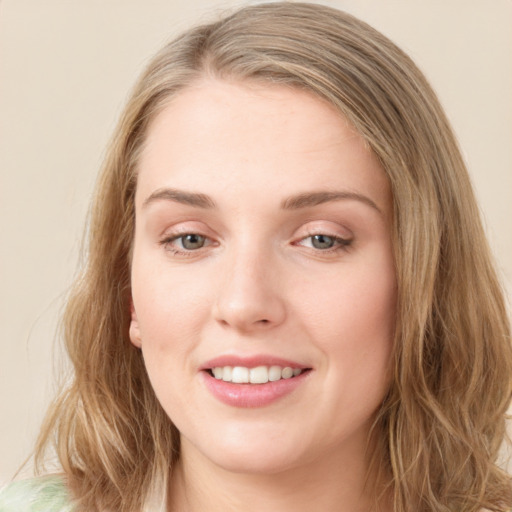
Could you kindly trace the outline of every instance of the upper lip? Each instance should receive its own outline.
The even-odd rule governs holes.
[[[302,369],[311,368],[310,366],[294,361],[271,355],[238,356],[234,355],[221,355],[205,362],[205,363],[201,365],[200,370],[208,370],[216,367],[235,366],[251,368],[262,366],[276,366],[296,368]]]

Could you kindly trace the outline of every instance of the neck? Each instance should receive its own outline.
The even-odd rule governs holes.
[[[356,454],[350,449],[346,451],[346,457],[327,455],[319,460],[313,460],[299,466],[291,467],[271,473],[248,473],[228,470],[217,465],[205,458],[192,446],[183,441],[181,458],[174,471],[170,487],[169,511],[174,512],[236,512],[259,512],[263,510],[270,512],[309,512],[316,509],[325,512],[368,512],[373,509],[373,490],[367,479],[367,467],[360,453]],[[378,509],[383,512],[390,510],[392,507],[384,506],[381,501]]]

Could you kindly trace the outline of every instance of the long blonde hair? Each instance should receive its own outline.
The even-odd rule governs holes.
[[[130,253],[133,236],[137,161],[150,122],[171,97],[206,73],[222,79],[278,83],[307,90],[335,106],[361,134],[380,161],[391,183],[394,203],[394,241],[398,291],[394,377],[382,409],[378,410],[372,432],[378,446],[369,461],[393,495],[395,512],[506,510],[512,507],[510,477],[495,464],[505,433],[505,415],[512,393],[512,359],[509,325],[501,288],[497,280],[468,175],[451,128],[432,89],[412,61],[382,34],[348,14],[320,5],[281,2],[246,7],[221,20],[188,31],[159,51],[139,80],[121,118],[98,181],[89,229],[88,262],[68,302],[64,320],[64,338],[75,376],[50,409],[38,443],[36,459],[40,464],[48,447],[53,443],[78,504],[86,510],[110,510],[133,512],[143,509],[155,487],[166,486],[179,453],[179,434],[159,404],[150,385],[140,352],[130,344],[128,335],[130,300]]]

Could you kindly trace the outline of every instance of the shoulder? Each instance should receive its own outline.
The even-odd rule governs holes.
[[[72,512],[73,509],[67,488],[62,477],[53,475],[14,482],[0,489],[0,512]]]

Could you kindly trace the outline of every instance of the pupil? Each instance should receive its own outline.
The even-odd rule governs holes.
[[[312,244],[315,248],[320,249],[328,249],[332,247],[334,243],[334,241],[332,237],[324,235],[314,235],[312,239]]]
[[[183,237],[182,240],[183,247],[186,249],[196,249],[201,248],[204,244],[204,239],[205,238],[200,235],[194,234],[188,234]]]

